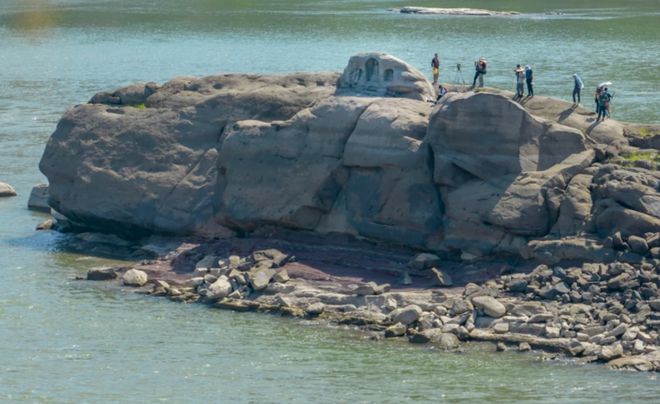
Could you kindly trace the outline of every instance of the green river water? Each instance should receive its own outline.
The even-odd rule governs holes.
[[[660,41],[660,2],[656,0],[600,1],[397,1],[186,0],[0,0],[0,180],[13,184],[20,196],[0,201],[0,402],[404,402],[658,402],[660,385],[656,375],[608,371],[604,367],[537,361],[537,354],[493,353],[492,348],[475,346],[462,353],[446,353],[394,341],[369,341],[356,333],[268,315],[226,312],[131,294],[106,285],[72,280],[105,259],[67,252],[67,235],[35,232],[34,228],[45,216],[25,209],[31,185],[46,181],[36,168],[45,144],[64,110],[87,100],[95,93],[140,80],[162,82],[175,76],[238,72],[272,73],[341,70],[351,54],[362,51],[384,51],[400,57],[428,73],[433,51],[441,54],[441,81],[453,81],[455,63],[463,63],[465,80],[471,80],[472,60],[485,55],[490,61],[486,84],[512,89],[514,64],[532,64],[536,74],[537,92],[569,99],[573,72],[580,72],[587,86],[583,98],[588,106],[594,86],[605,79],[614,83],[614,118],[649,123],[660,123]],[[386,10],[407,5],[446,7],[476,7],[523,12],[519,17],[493,18],[400,15]]]

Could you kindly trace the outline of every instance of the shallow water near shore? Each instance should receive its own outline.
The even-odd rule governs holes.
[[[486,83],[506,88],[513,87],[512,64],[532,63],[537,75],[537,92],[567,99],[573,86],[569,75],[579,70],[586,82],[584,103],[590,105],[591,87],[603,80],[615,81],[615,119],[660,123],[659,26],[660,6],[653,0],[584,2],[450,1],[439,4],[384,1],[352,2],[327,0],[322,2],[260,1],[255,2],[191,0],[183,7],[178,1],[4,0],[0,7],[0,181],[10,182],[20,194],[17,198],[0,199],[0,343],[0,402],[197,402],[201,401],[274,402],[390,402],[407,401],[650,402],[660,397],[660,383],[655,375],[610,371],[599,365],[580,366],[564,362],[539,362],[535,354],[495,353],[487,346],[468,346],[464,353],[445,353],[397,341],[368,341],[363,334],[270,315],[228,312],[132,294],[101,283],[74,281],[90,267],[110,262],[105,259],[67,252],[67,234],[33,232],[36,225],[47,216],[25,210],[31,185],[45,180],[36,168],[45,144],[63,111],[75,104],[87,101],[95,92],[141,80],[162,82],[177,75],[204,75],[225,72],[281,73],[295,71],[339,71],[354,52],[377,50],[393,53],[426,72],[433,51],[437,49],[443,62],[441,81],[454,81],[454,63],[463,63],[465,80],[471,80],[471,61],[484,54],[491,62]],[[386,9],[406,5],[477,7],[523,12],[519,17],[493,18],[398,15]]]

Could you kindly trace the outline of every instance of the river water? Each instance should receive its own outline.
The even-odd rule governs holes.
[[[483,18],[399,15],[387,9],[414,3],[375,0],[356,2],[336,0],[309,2],[285,0],[222,1],[208,0],[1,0],[0,5],[0,180],[16,186],[19,197],[0,200],[0,402],[371,402],[430,401],[625,402],[658,400],[660,385],[655,375],[612,372],[602,367],[538,361],[535,354],[493,353],[490,348],[470,347],[463,353],[445,353],[393,341],[369,341],[352,332],[266,315],[225,312],[136,295],[93,283],[74,281],[90,267],[108,262],[104,259],[67,252],[67,235],[35,232],[33,227],[47,216],[25,210],[31,185],[45,180],[36,168],[46,141],[62,113],[73,105],[87,101],[95,91],[110,89],[139,80],[162,82],[177,75],[203,75],[226,72],[340,71],[351,54],[361,51],[384,51],[399,56],[426,72],[434,51],[441,53],[441,81],[454,81],[456,63],[464,64],[464,78],[470,81],[472,60],[484,55],[490,60],[487,84],[513,88],[513,67],[517,62],[534,66],[538,92],[568,99],[572,88],[571,73],[580,72],[587,86],[584,98],[589,105],[591,92],[598,81],[614,81],[616,119],[659,123],[660,4],[656,0],[602,1],[466,1],[420,2],[413,5],[476,7],[523,12],[518,18]]]

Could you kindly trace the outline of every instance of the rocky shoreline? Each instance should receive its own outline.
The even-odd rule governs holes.
[[[274,312],[359,327],[379,337],[396,337],[453,348],[465,341],[491,341],[501,349],[538,349],[614,367],[650,371],[659,369],[660,203],[660,127],[609,120],[598,123],[592,110],[544,95],[518,100],[511,93],[496,89],[449,88],[450,92],[436,103],[435,89],[422,72],[394,56],[374,52],[353,55],[342,73],[297,73],[284,76],[230,75],[176,78],[164,84],[142,83],[95,95],[88,104],[75,106],[63,116],[47,145],[39,167],[49,180],[49,188],[34,189],[31,206],[52,209],[55,219],[40,226],[76,232],[80,251],[109,255],[121,250],[148,259],[137,266],[90,271],[89,279],[119,279],[148,293],[186,302],[201,301],[220,308]],[[182,237],[181,241],[135,241],[155,234]]]
[[[467,264],[426,253],[394,252],[377,247],[293,242],[271,237],[204,241],[160,241],[140,247],[141,252],[161,256],[132,266],[93,268],[88,272],[86,280],[109,280],[135,288],[141,293],[187,303],[200,302],[219,309],[272,313],[350,326],[369,332],[372,338],[403,338],[412,343],[429,344],[447,350],[457,350],[470,341],[492,342],[496,350],[541,351],[545,359],[573,358],[581,363],[600,362],[612,368],[642,371],[660,371],[660,273],[652,264],[590,263],[561,266],[518,264],[490,261]],[[647,243],[655,248],[660,242],[658,235],[649,235]]]

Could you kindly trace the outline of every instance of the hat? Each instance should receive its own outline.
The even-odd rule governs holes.
[[[525,68],[525,70],[531,70],[531,66],[530,65],[526,65]]]

